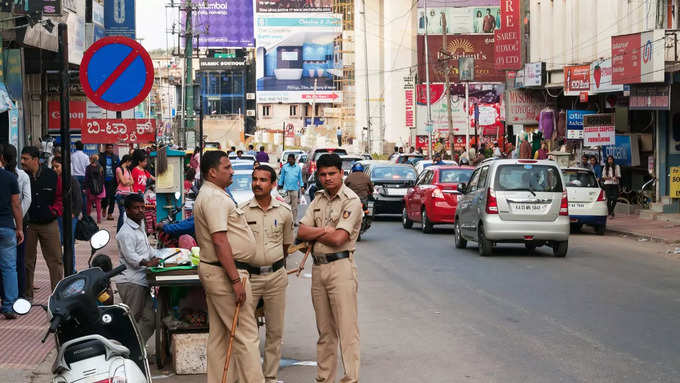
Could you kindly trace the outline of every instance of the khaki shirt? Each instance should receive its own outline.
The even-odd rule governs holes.
[[[358,196],[350,188],[343,184],[341,188],[335,196],[331,199],[325,190],[316,191],[315,198],[308,208],[304,217],[300,222],[305,225],[315,227],[323,227],[327,226],[339,229],[343,229],[349,233],[349,241],[337,247],[331,247],[317,241],[314,246],[313,253],[317,255],[346,251],[354,251],[356,241],[358,237],[363,216],[362,204]]]
[[[233,259],[239,261],[249,263],[255,258],[255,239],[246,221],[245,215],[228,196],[225,190],[210,182],[205,180],[194,203],[194,210],[196,239],[201,249],[200,254],[201,260],[211,263],[219,262],[212,239],[211,234],[218,232],[226,231],[228,240],[231,247]]]
[[[290,245],[294,243],[294,232],[292,212],[289,206],[275,198],[272,198],[270,206],[264,211],[255,198],[249,201],[239,204],[239,208],[244,211],[247,222],[254,236],[256,243],[256,254],[254,259],[249,264],[256,266],[270,266],[284,257],[283,245]]]

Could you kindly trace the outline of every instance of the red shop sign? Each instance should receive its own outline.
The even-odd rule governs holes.
[[[590,65],[580,65],[578,66],[570,66],[564,67],[565,83],[565,95],[572,96],[578,96],[580,92],[588,92],[590,89]]]
[[[70,101],[69,105],[70,123],[70,130],[80,131],[84,124],[86,117],[86,101]],[[48,131],[59,131],[61,126],[61,114],[60,110],[61,104],[59,101],[48,101]]]
[[[81,132],[83,143],[150,143],[155,141],[155,133],[157,124],[156,120],[150,119],[87,119],[86,123]]]
[[[494,32],[495,70],[518,70],[522,68],[521,51],[522,53],[520,14],[520,0],[501,0],[501,29]]]

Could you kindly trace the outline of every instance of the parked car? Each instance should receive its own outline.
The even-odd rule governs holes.
[[[310,151],[307,155],[307,160],[302,166],[303,179],[308,180],[310,175],[316,171],[316,162],[321,155],[328,153],[335,153],[339,155],[346,155],[347,151],[342,148],[317,148]]]
[[[460,184],[468,182],[474,168],[468,167],[437,165],[425,169],[418,177],[414,187],[409,188],[404,199],[404,208],[402,212],[402,223],[404,228],[411,228],[414,222],[420,222],[423,233],[431,233],[435,224],[453,224],[460,193],[457,189]]]
[[[232,184],[227,188],[232,194],[237,204],[247,201],[253,198],[254,195],[252,191],[252,170],[236,170],[233,175]],[[271,194],[273,198],[281,198],[276,188],[273,188]]]
[[[296,162],[298,162],[299,161],[301,156],[305,154],[304,150],[298,149],[293,149],[289,150],[285,150],[281,152],[279,159],[278,157],[279,167],[280,169],[287,161],[289,154],[294,154],[296,158]]]
[[[362,161],[365,167],[365,171],[374,185],[374,193],[369,197],[369,201],[373,201],[373,207],[372,216],[376,216],[382,214],[392,214],[396,215],[401,214],[403,210],[404,198],[408,189],[414,185],[417,177],[416,173],[412,166],[404,164],[396,164],[387,162],[369,161]]]
[[[394,157],[392,161],[396,163],[403,164],[409,164],[413,166],[419,161],[424,160],[425,156],[421,154],[414,153],[410,153],[408,154],[400,154]]]
[[[568,251],[569,225],[569,207],[568,196],[562,174],[555,162],[550,160],[532,160],[499,159],[491,161],[485,161],[477,167],[471,176],[469,183],[459,187],[460,192],[454,225],[455,247],[465,248],[468,240],[478,242],[480,255],[487,256],[492,255],[494,246],[499,243],[524,243],[527,248],[533,251],[537,246],[550,245],[556,257],[565,257]]]
[[[239,159],[237,155],[235,152],[231,152],[230,154],[229,152],[229,157],[230,161],[238,160],[242,160],[255,161],[255,156],[243,153]]]
[[[229,161],[231,161],[231,164],[234,171],[243,170],[248,170],[253,171],[254,161],[248,160],[242,160],[234,159]]]
[[[422,174],[423,170],[431,166],[433,166],[433,161],[431,160],[421,160],[416,162],[414,166],[418,175]],[[444,165],[449,165],[458,166],[458,164],[454,161],[448,160],[444,160],[442,161]]]
[[[563,177],[565,181],[569,203],[569,213],[572,232],[580,230],[583,225],[587,225],[592,226],[598,235],[605,235],[606,229],[607,217],[608,213],[605,194],[604,191],[599,184],[593,171],[581,168],[567,168],[562,170]]]

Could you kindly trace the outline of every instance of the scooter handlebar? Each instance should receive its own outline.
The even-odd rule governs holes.
[[[110,272],[106,273],[106,279],[110,279],[110,278],[119,274],[123,272],[127,268],[126,265],[121,265],[111,270]]]

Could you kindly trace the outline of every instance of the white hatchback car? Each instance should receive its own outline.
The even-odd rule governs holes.
[[[582,168],[565,168],[562,172],[568,194],[570,222],[572,231],[579,231],[583,225],[587,225],[592,226],[598,235],[604,235],[606,231],[607,216],[608,212],[604,190],[600,186],[593,171]]]

